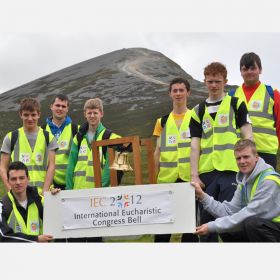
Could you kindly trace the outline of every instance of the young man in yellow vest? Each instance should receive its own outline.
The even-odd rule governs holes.
[[[69,101],[67,96],[63,94],[57,94],[53,99],[50,106],[50,110],[52,111],[52,116],[46,119],[46,124],[41,127],[53,134],[57,141],[59,148],[56,152],[55,165],[55,173],[54,177],[53,182],[54,187],[64,190],[66,186],[66,172],[70,150],[73,139],[77,132],[78,126],[72,122],[72,119],[67,114],[69,110]]]
[[[87,121],[80,128],[72,143],[66,175],[66,190],[95,188],[94,179],[93,161],[92,152],[92,142],[95,141],[102,140],[102,138],[109,130],[105,128],[101,122],[101,120],[104,114],[102,99],[97,98],[86,100],[84,107],[84,115]],[[110,184],[110,174],[108,153],[104,154],[103,153],[102,149],[100,149],[100,153],[102,168],[102,187],[108,187]],[[94,237],[90,238],[72,238],[68,239],[68,242],[102,242],[102,237]],[[109,139],[114,139],[120,137],[110,131],[110,136],[108,135]]]
[[[209,93],[209,97],[203,102],[193,108],[190,124],[191,140],[191,180],[205,186],[207,193],[220,201],[230,201],[236,189],[236,173],[238,169],[235,161],[233,149],[234,145],[238,139],[237,129],[240,128],[242,138],[252,138],[252,128],[245,103],[235,98],[226,95],[224,88],[227,81],[227,71],[225,66],[218,62],[213,62],[204,68],[205,83]],[[201,208],[200,215],[200,222],[204,223],[214,219],[213,217]],[[218,237],[216,233],[210,235],[201,237],[199,241],[206,242],[218,242]]]
[[[42,234],[43,230],[43,197],[38,192],[38,188],[28,186],[28,169],[25,164],[19,161],[10,163],[7,172],[7,177],[9,185],[11,188],[9,192],[5,195],[3,197],[0,203],[0,242],[47,242],[52,240],[52,235]],[[51,192],[54,194],[60,190],[55,189]]]
[[[257,152],[255,143],[248,139],[244,139],[237,142],[234,149],[234,153],[239,170],[237,177],[238,187],[231,201],[225,201],[222,203],[216,200],[204,192],[198,183],[194,183],[196,196],[206,210],[217,219],[197,227],[196,234],[202,236],[212,232],[219,233],[224,242],[280,242],[280,174],[276,173],[273,168],[260,158]]]
[[[102,99],[97,98],[93,99],[90,99],[85,102],[84,109],[84,114],[86,121],[79,129],[78,133],[74,138],[72,144],[69,159],[66,175],[66,190],[75,189],[95,188],[94,177],[92,153],[92,149],[91,145],[93,141],[101,140],[106,131],[110,131],[109,139],[119,138],[118,135],[105,128],[101,122],[101,120],[104,114]],[[110,183],[109,164],[108,153],[104,154],[100,148],[101,164],[103,165],[102,170],[102,187],[108,187]]]
[[[56,140],[53,135],[44,130],[38,126],[38,121],[41,115],[39,102],[33,98],[26,98],[21,100],[19,113],[23,126],[16,130],[7,134],[4,139],[1,149],[1,153],[0,174],[7,191],[11,188],[8,181],[7,175],[7,171],[10,161],[21,161],[29,168],[29,185],[38,187],[40,193],[48,191],[52,183],[55,170],[55,151],[58,147]]]
[[[158,119],[154,129],[153,136],[156,136],[156,146],[154,155],[157,178],[157,183],[165,183],[188,182],[190,181],[190,144],[191,140],[190,136],[189,125],[191,116],[191,112],[187,107],[187,100],[190,95],[190,84],[186,79],[180,78],[175,78],[170,82],[169,89],[169,95],[173,104],[173,109],[171,113]],[[169,242],[170,240],[171,234],[159,234],[155,236],[155,242]],[[198,242],[198,238],[191,234],[184,233],[182,236],[182,242]]]
[[[240,70],[244,83],[235,90],[230,91],[229,95],[237,97],[245,102],[252,122],[254,140],[256,144],[258,153],[265,161],[276,169],[277,161],[277,153],[280,141],[280,93],[275,89],[273,90],[271,86],[266,85],[260,82],[259,78],[262,71],[262,64],[259,56],[253,52],[243,54],[240,60]]]

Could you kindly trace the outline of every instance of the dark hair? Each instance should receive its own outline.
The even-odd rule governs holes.
[[[244,149],[248,147],[250,147],[254,155],[258,154],[257,153],[256,145],[255,142],[249,139],[241,139],[237,141],[234,147],[234,152],[243,150]]]
[[[68,106],[69,104],[69,100],[67,96],[68,95],[62,94],[58,94],[54,96],[51,102],[51,104],[54,104],[55,100],[58,99],[62,101],[66,101]]]
[[[169,87],[169,92],[171,92],[172,85],[177,84],[181,84],[182,82],[185,86],[188,92],[189,90],[190,92],[190,84],[186,79],[182,78],[178,77],[180,78],[175,78],[170,82]]]
[[[246,69],[248,69],[256,64],[258,65],[259,69],[262,69],[261,61],[259,56],[255,53],[253,52],[249,52],[251,53],[247,53],[243,54],[240,60],[240,71],[241,69],[244,65]]]
[[[24,170],[27,177],[28,177],[28,170],[27,166],[23,163],[19,161],[13,161],[15,162],[11,162],[8,167],[7,172],[7,177],[9,180],[9,172],[12,170]]]
[[[219,62],[212,62],[204,68],[204,76],[206,77],[208,75],[212,75],[214,76],[220,74],[222,75],[224,79],[227,79],[227,71],[226,66]]]
[[[29,112],[38,111],[36,112],[40,113],[40,104],[38,100],[37,99],[28,97],[29,98],[25,98],[20,101],[20,108],[19,112],[22,113],[22,111],[31,111]]]

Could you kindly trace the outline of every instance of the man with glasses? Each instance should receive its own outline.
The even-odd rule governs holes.
[[[231,200],[236,189],[236,173],[238,170],[234,155],[234,146],[239,136],[236,129],[240,128],[241,138],[252,139],[252,128],[245,103],[233,97],[226,95],[224,88],[227,82],[227,71],[225,66],[218,62],[213,62],[204,68],[205,83],[208,90],[209,96],[206,100],[194,107],[192,111],[192,117],[190,122],[191,144],[191,181],[199,184],[205,188],[205,192],[219,201]],[[204,224],[214,219],[211,215],[200,207],[200,223]],[[201,237],[201,242],[218,242],[218,235],[213,233]]]

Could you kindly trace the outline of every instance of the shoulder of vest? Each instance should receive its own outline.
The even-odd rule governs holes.
[[[267,91],[272,99],[274,100],[274,92],[273,88],[269,85],[265,85]]]
[[[203,119],[205,112],[206,100],[198,104],[198,115],[200,122],[201,123]]]
[[[235,95],[236,89],[237,88],[233,88],[229,90],[228,95],[232,97]]]
[[[102,140],[105,140],[110,138],[113,133],[112,130],[105,128],[104,132],[102,136]]]
[[[170,113],[166,115],[165,115],[160,118],[160,123],[162,128],[164,128],[169,117],[171,113]]]
[[[46,129],[48,125],[47,123],[43,123],[45,124],[41,125],[41,128],[45,130],[46,130]]]
[[[32,198],[38,209],[40,218],[43,218],[43,209],[42,198],[38,192],[38,188],[36,187],[30,187],[30,185],[27,189],[27,190],[29,193],[31,198]]]
[[[71,126],[72,136],[73,137],[77,134],[78,130],[78,128],[79,128],[77,124],[71,122]]]

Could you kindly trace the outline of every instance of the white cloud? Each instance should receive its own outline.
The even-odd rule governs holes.
[[[118,49],[134,47],[145,47],[162,53],[180,65],[185,71],[196,79],[203,81],[203,68],[212,61],[219,61],[227,65],[229,84],[238,84],[242,82],[239,71],[239,59],[244,52],[253,51],[260,55],[263,65],[262,81],[274,85],[276,88],[280,84],[277,64],[280,62],[280,33],[216,33],[212,32],[202,33],[187,32],[179,33],[156,32],[152,33],[139,32],[134,33],[130,32],[123,33],[117,32],[84,32],[80,33],[74,32],[20,32],[12,33],[0,33],[0,55],[1,59],[0,70],[0,92],[6,91],[38,78],[74,64]]]

